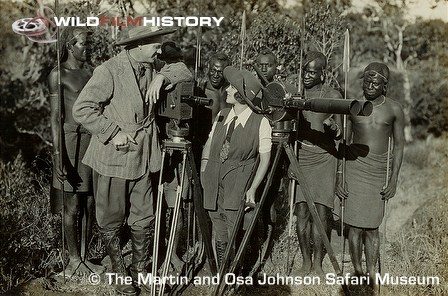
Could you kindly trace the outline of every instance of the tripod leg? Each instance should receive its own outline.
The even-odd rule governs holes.
[[[290,192],[289,201],[289,212],[288,229],[287,250],[286,272],[289,276],[292,267],[290,263],[290,251],[291,245],[290,247],[292,236],[293,220],[295,195],[296,183],[295,179],[291,179],[290,184],[290,189],[289,194]],[[298,153],[298,146],[297,141],[295,141],[294,146],[294,154],[297,155]]]
[[[193,181],[194,189],[194,209],[202,237],[202,241],[204,245],[206,255],[208,259],[210,270],[212,274],[217,274],[217,269],[212,246],[212,241],[210,228],[210,224],[207,212],[203,209],[203,199],[199,177],[194,160],[193,154],[191,150],[188,150],[188,158],[192,172]]]
[[[214,291],[212,295],[216,296],[218,295],[222,295],[224,291],[225,287],[224,282],[221,277],[225,272],[227,266],[230,259],[231,252],[233,247],[233,243],[236,239],[239,230],[243,221],[245,204],[244,200],[242,200],[241,205],[239,209],[235,220],[235,224],[232,230],[230,239],[225,251],[221,265],[219,268],[219,284]]]
[[[65,251],[65,202],[66,204],[65,199],[64,182],[62,180],[61,185],[61,193],[62,203],[61,218],[62,224],[61,222],[62,233],[61,231],[62,247],[61,258],[63,271],[62,269],[63,281],[64,285],[66,282],[66,268],[65,264],[66,260]]]
[[[182,166],[182,170],[180,182],[180,186],[177,189],[176,200],[175,205],[173,211],[172,224],[170,229],[170,233],[165,261],[165,262],[161,276],[162,279],[166,278],[171,260],[172,255],[174,247],[174,243],[176,231],[182,198],[182,191],[184,183],[185,172],[186,160],[186,151],[183,154]],[[165,287],[165,281],[163,280],[158,294],[159,296],[163,295]]]
[[[83,263],[86,259],[87,245],[87,217],[88,213],[87,209],[87,205],[80,201],[81,207],[83,207],[82,212],[81,210],[82,215],[81,224],[81,245],[80,254],[81,260]]]
[[[345,206],[345,198],[342,198],[340,202],[341,204],[341,219],[340,217],[341,225],[341,231],[340,229],[341,237],[342,254],[341,265],[341,271],[343,274],[344,270],[345,252],[346,245],[345,243],[344,228],[344,224]]]
[[[191,217],[192,213],[192,209],[191,202],[188,203],[187,220],[187,230],[186,249],[186,256],[187,254],[185,265],[185,270],[187,270],[188,272],[189,266],[189,257],[190,239],[191,239],[190,234],[192,232],[192,228],[191,227],[193,227],[193,232],[194,230],[194,225],[192,226],[192,219]]]
[[[152,275],[155,276],[157,275],[158,259],[160,235],[160,228],[162,212],[163,187],[163,166],[166,154],[166,150],[167,149],[163,148],[161,161],[162,165],[159,178],[157,199],[155,216],[156,215],[154,231],[154,235],[152,265]],[[151,286],[151,295],[156,295],[156,286],[155,281],[152,281]]]
[[[245,198],[243,195],[241,202],[235,221],[235,224],[232,230],[229,242],[227,245],[223,258],[221,266],[219,266],[219,273],[220,277],[219,279],[219,283],[215,290],[214,289],[213,295],[217,296],[218,295],[223,295],[225,287],[224,282],[221,277],[224,274],[228,264],[233,246],[233,242],[235,242],[239,231],[241,227],[243,220],[245,212]],[[250,178],[251,181],[255,174],[255,169]],[[258,158],[257,163],[258,165]]]
[[[291,148],[286,141],[283,145],[290,161],[293,172],[297,178],[300,185],[308,206],[311,215],[313,219],[313,223],[315,223],[320,234],[323,242],[328,254],[333,267],[337,275],[342,276],[342,272],[340,268],[324,228],[318,214],[309,188],[306,182],[305,176],[299,166],[297,158],[295,157]],[[341,285],[345,295],[350,295],[347,285],[343,284]]]

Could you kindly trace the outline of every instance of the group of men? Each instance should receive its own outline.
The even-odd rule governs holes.
[[[55,158],[54,187],[65,191],[65,227],[69,256],[68,273],[102,272],[103,268],[81,258],[77,245],[76,217],[81,204],[86,204],[85,216],[91,218],[94,211],[101,236],[112,264],[112,271],[121,274],[128,273],[121,253],[120,232],[125,223],[131,228],[132,256],[130,274],[136,280],[139,273],[145,273],[150,259],[150,226],[154,219],[154,186],[151,176],[161,168],[161,153],[156,120],[155,106],[160,97],[160,91],[171,89],[180,82],[192,80],[193,76],[184,63],[177,61],[167,63],[159,60],[164,36],[175,31],[171,29],[152,27],[129,27],[116,43],[124,48],[121,53],[99,66],[92,72],[85,67],[87,33],[79,28],[66,28],[61,39],[61,67],[53,70],[49,78],[52,113],[52,126]],[[304,172],[323,226],[328,230],[335,195],[346,200],[345,221],[349,227],[349,244],[351,257],[356,273],[363,274],[361,262],[363,239],[364,235],[367,272],[374,275],[379,247],[378,228],[383,218],[384,202],[395,194],[403,149],[403,113],[399,104],[385,96],[389,79],[389,69],[382,63],[371,63],[365,70],[363,76],[364,99],[373,102],[372,116],[348,116],[346,160],[347,164],[346,184],[342,184],[342,161],[338,154],[343,131],[341,115],[303,111],[298,112],[299,132],[299,163]],[[202,183],[204,187],[204,206],[211,219],[216,243],[214,247],[220,264],[241,199],[245,199],[248,204],[255,204],[257,191],[269,167],[271,144],[271,127],[266,119],[249,108],[246,102],[255,100],[263,92],[263,85],[252,73],[232,67],[226,55],[218,53],[209,59],[207,80],[199,84],[204,95],[213,100],[202,137],[198,137],[204,147],[201,160]],[[302,272],[323,274],[322,263],[325,253],[321,237],[310,216],[310,212],[298,185],[295,197],[298,235],[303,261]],[[306,54],[303,64],[303,81],[305,98],[329,98],[342,99],[338,92],[324,85],[327,60],[322,53],[312,51]],[[255,61],[268,82],[275,80],[277,61],[273,52],[262,50]],[[386,173],[389,137],[393,139],[393,154],[390,174]],[[122,294],[133,295],[137,291],[135,286],[123,284],[115,287]],[[275,221],[275,211],[272,205],[270,211],[271,220]],[[61,79],[61,92],[58,92],[58,74]]]

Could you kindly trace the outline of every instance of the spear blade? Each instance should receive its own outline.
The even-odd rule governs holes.
[[[244,50],[244,44],[246,37],[246,14],[244,10],[242,16],[241,32],[240,36],[241,40],[241,45],[240,64],[240,69],[241,71],[243,66]]]
[[[350,43],[349,30],[347,29],[344,35],[344,44],[343,63],[343,71],[344,73],[348,73],[349,72],[350,64]]]
[[[197,83],[199,76],[199,71],[201,63],[201,57],[202,37],[202,27],[200,26],[198,26],[196,38],[196,45],[195,60],[194,79]]]

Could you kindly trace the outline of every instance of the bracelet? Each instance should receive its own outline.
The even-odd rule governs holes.
[[[208,158],[203,158],[200,160],[208,160]]]
[[[344,172],[340,171],[337,171],[336,174],[342,174]]]
[[[60,153],[61,152],[57,151],[52,154],[54,155],[59,155]]]

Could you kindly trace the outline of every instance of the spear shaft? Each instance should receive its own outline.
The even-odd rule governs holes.
[[[57,25],[56,32],[56,37],[57,69],[57,87],[58,109],[59,128],[58,143],[57,142],[59,154],[57,155],[59,162],[59,170],[63,173],[63,147],[64,147],[63,143],[64,139],[63,122],[64,118],[63,113],[63,108],[64,106],[62,96],[61,69],[60,42],[60,29]],[[63,280],[65,284],[65,201],[64,180],[61,180],[61,194],[62,204],[61,217],[62,221],[61,225],[62,235],[62,250],[61,254],[62,258],[62,268]],[[56,14],[59,18],[59,0],[55,0],[55,6]]]
[[[349,33],[348,28],[345,33],[344,40],[343,64],[344,80],[344,99],[347,100],[348,76],[350,65],[349,60],[350,46]],[[343,152],[342,175],[342,182],[344,190],[347,190],[346,185],[346,156],[347,134],[347,115],[343,115]],[[345,247],[344,226],[345,204],[345,197],[341,197],[341,234],[342,256],[342,260],[341,264],[343,273],[344,267]]]

